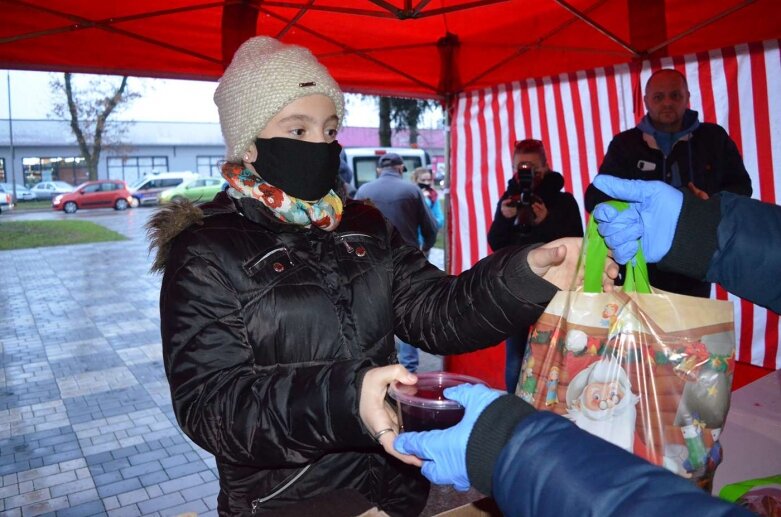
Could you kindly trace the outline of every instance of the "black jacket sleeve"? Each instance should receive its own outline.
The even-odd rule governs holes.
[[[526,328],[537,319],[558,289],[532,272],[527,263],[527,254],[532,248],[508,247],[479,261],[470,269],[457,276],[448,275],[429,263],[419,251],[402,243],[400,235],[394,229],[390,247],[393,251],[393,299],[396,336],[428,352],[439,354],[453,354],[475,350],[496,344],[511,334]]]

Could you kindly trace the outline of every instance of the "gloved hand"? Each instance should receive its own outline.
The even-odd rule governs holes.
[[[683,202],[683,193],[675,188],[660,181],[627,180],[608,175],[599,174],[594,180],[593,185],[607,195],[615,199],[630,202],[630,207],[621,212],[606,203],[599,204],[592,213],[598,223],[598,230],[605,240],[606,245],[613,250],[613,257],[619,264],[627,264],[637,253],[639,238],[647,263],[659,262],[670,250]]]
[[[483,385],[464,384],[443,390],[445,397],[458,402],[465,407],[465,415],[458,424],[448,429],[423,432],[403,432],[394,440],[394,449],[403,454],[411,454],[423,459],[422,474],[433,483],[441,485],[452,484],[457,491],[468,491],[470,484],[466,469],[466,450],[468,440],[477,418],[488,405],[506,392],[491,389]]]

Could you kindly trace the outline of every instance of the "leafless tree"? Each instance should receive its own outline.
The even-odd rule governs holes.
[[[65,72],[61,78],[53,78],[50,84],[55,99],[53,109],[54,117],[68,120],[88,170],[90,180],[97,179],[98,166],[101,153],[105,150],[112,149],[126,151],[128,146],[121,141],[127,132],[130,122],[109,120],[112,114],[118,113],[141,94],[128,90],[128,76],[121,77],[119,85],[116,85],[116,78],[104,76],[93,76],[85,87],[76,88],[72,74]]]

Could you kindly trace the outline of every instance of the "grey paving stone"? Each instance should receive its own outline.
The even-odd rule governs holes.
[[[147,492],[143,487],[139,489],[124,493],[118,495],[118,501],[121,506],[125,506],[142,501],[148,500],[149,496]]]
[[[146,501],[137,503],[138,508],[145,514],[171,508],[186,503],[180,493],[172,493],[153,498]]]
[[[96,500],[94,501],[86,502],[82,504],[56,511],[56,517],[83,517],[99,515],[104,515],[106,514],[104,506],[100,500]]]
[[[173,479],[179,477],[187,475],[187,474],[196,473],[209,469],[209,468],[204,462],[199,460],[185,464],[173,467],[165,470],[169,477]]]
[[[106,473],[100,474],[92,474],[93,479],[97,487],[111,484],[121,481],[123,479],[119,470],[113,472]]]
[[[215,501],[220,489],[218,480],[206,483],[203,483],[181,490],[181,493],[184,498],[189,501],[201,498],[214,498]]]
[[[142,515],[140,509],[134,504],[107,511],[107,515],[110,517],[137,517]]]
[[[128,366],[131,372],[135,375],[139,382],[146,383],[158,381],[167,381],[162,361],[154,361],[145,363],[129,365]]]
[[[122,449],[118,450],[91,455],[85,457],[86,463],[88,466],[95,465],[100,465],[114,460],[122,456],[117,456],[116,453]]]
[[[4,475],[28,470],[31,468],[29,461],[24,461],[20,462],[9,463],[4,465],[0,465],[0,475]]]
[[[160,483],[161,490],[165,493],[170,493],[183,490],[191,487],[203,485],[203,483],[199,475],[197,473],[181,477],[174,478],[169,481]]]
[[[144,463],[130,466],[120,469],[121,476],[126,479],[133,477],[143,476],[149,474],[163,470],[163,467],[158,459]]]
[[[170,479],[170,478],[164,469],[159,471],[140,476],[139,479],[144,486],[147,487],[151,485],[155,485],[159,483],[164,482]]]
[[[0,410],[3,410],[45,402],[56,400],[60,399],[60,393],[59,388],[55,380],[51,379],[34,382],[27,382],[23,385],[9,386],[0,389]]]
[[[166,458],[161,459],[160,462],[161,465],[166,468],[170,468],[179,465],[189,462],[185,455],[180,454]],[[168,451],[170,452],[170,448]]]
[[[25,516],[32,516],[43,515],[49,512],[52,512],[69,507],[68,501],[66,497],[59,497],[57,498],[51,498],[30,504],[22,507],[22,514]]]
[[[92,482],[92,478],[87,478],[74,481],[51,487],[50,491],[53,497],[58,497],[62,495],[66,495],[71,506],[75,506],[88,501],[99,499],[98,492],[95,488],[95,483]]]
[[[131,479],[124,480],[109,484],[99,485],[97,487],[98,494],[102,497],[106,497],[126,492],[140,488],[143,488],[140,482],[136,477]]]
[[[193,501],[188,501],[181,505],[165,508],[164,514],[174,516],[191,512],[199,515],[210,510],[202,500],[195,500]]]
[[[113,367],[125,365],[122,360],[113,350],[99,353],[87,354],[69,358],[49,362],[52,371],[57,378],[62,377],[71,376],[80,373],[103,370]]]
[[[138,465],[149,462],[155,460],[159,460],[168,457],[168,451],[164,449],[159,449],[128,456],[128,459],[132,465]]]

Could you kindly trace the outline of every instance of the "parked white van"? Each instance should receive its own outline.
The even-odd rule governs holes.
[[[164,190],[175,187],[182,183],[186,179],[196,178],[198,175],[190,171],[184,171],[182,172],[153,172],[141,178],[129,186],[128,188],[133,198],[132,206],[159,204],[158,196]]]
[[[430,155],[422,149],[414,148],[386,147],[348,147],[343,150],[347,162],[353,172],[353,185],[356,189],[362,185],[377,178],[377,164],[380,157],[385,154],[391,152],[400,155],[404,161],[407,171],[403,174],[407,180],[416,167],[431,167]]]

